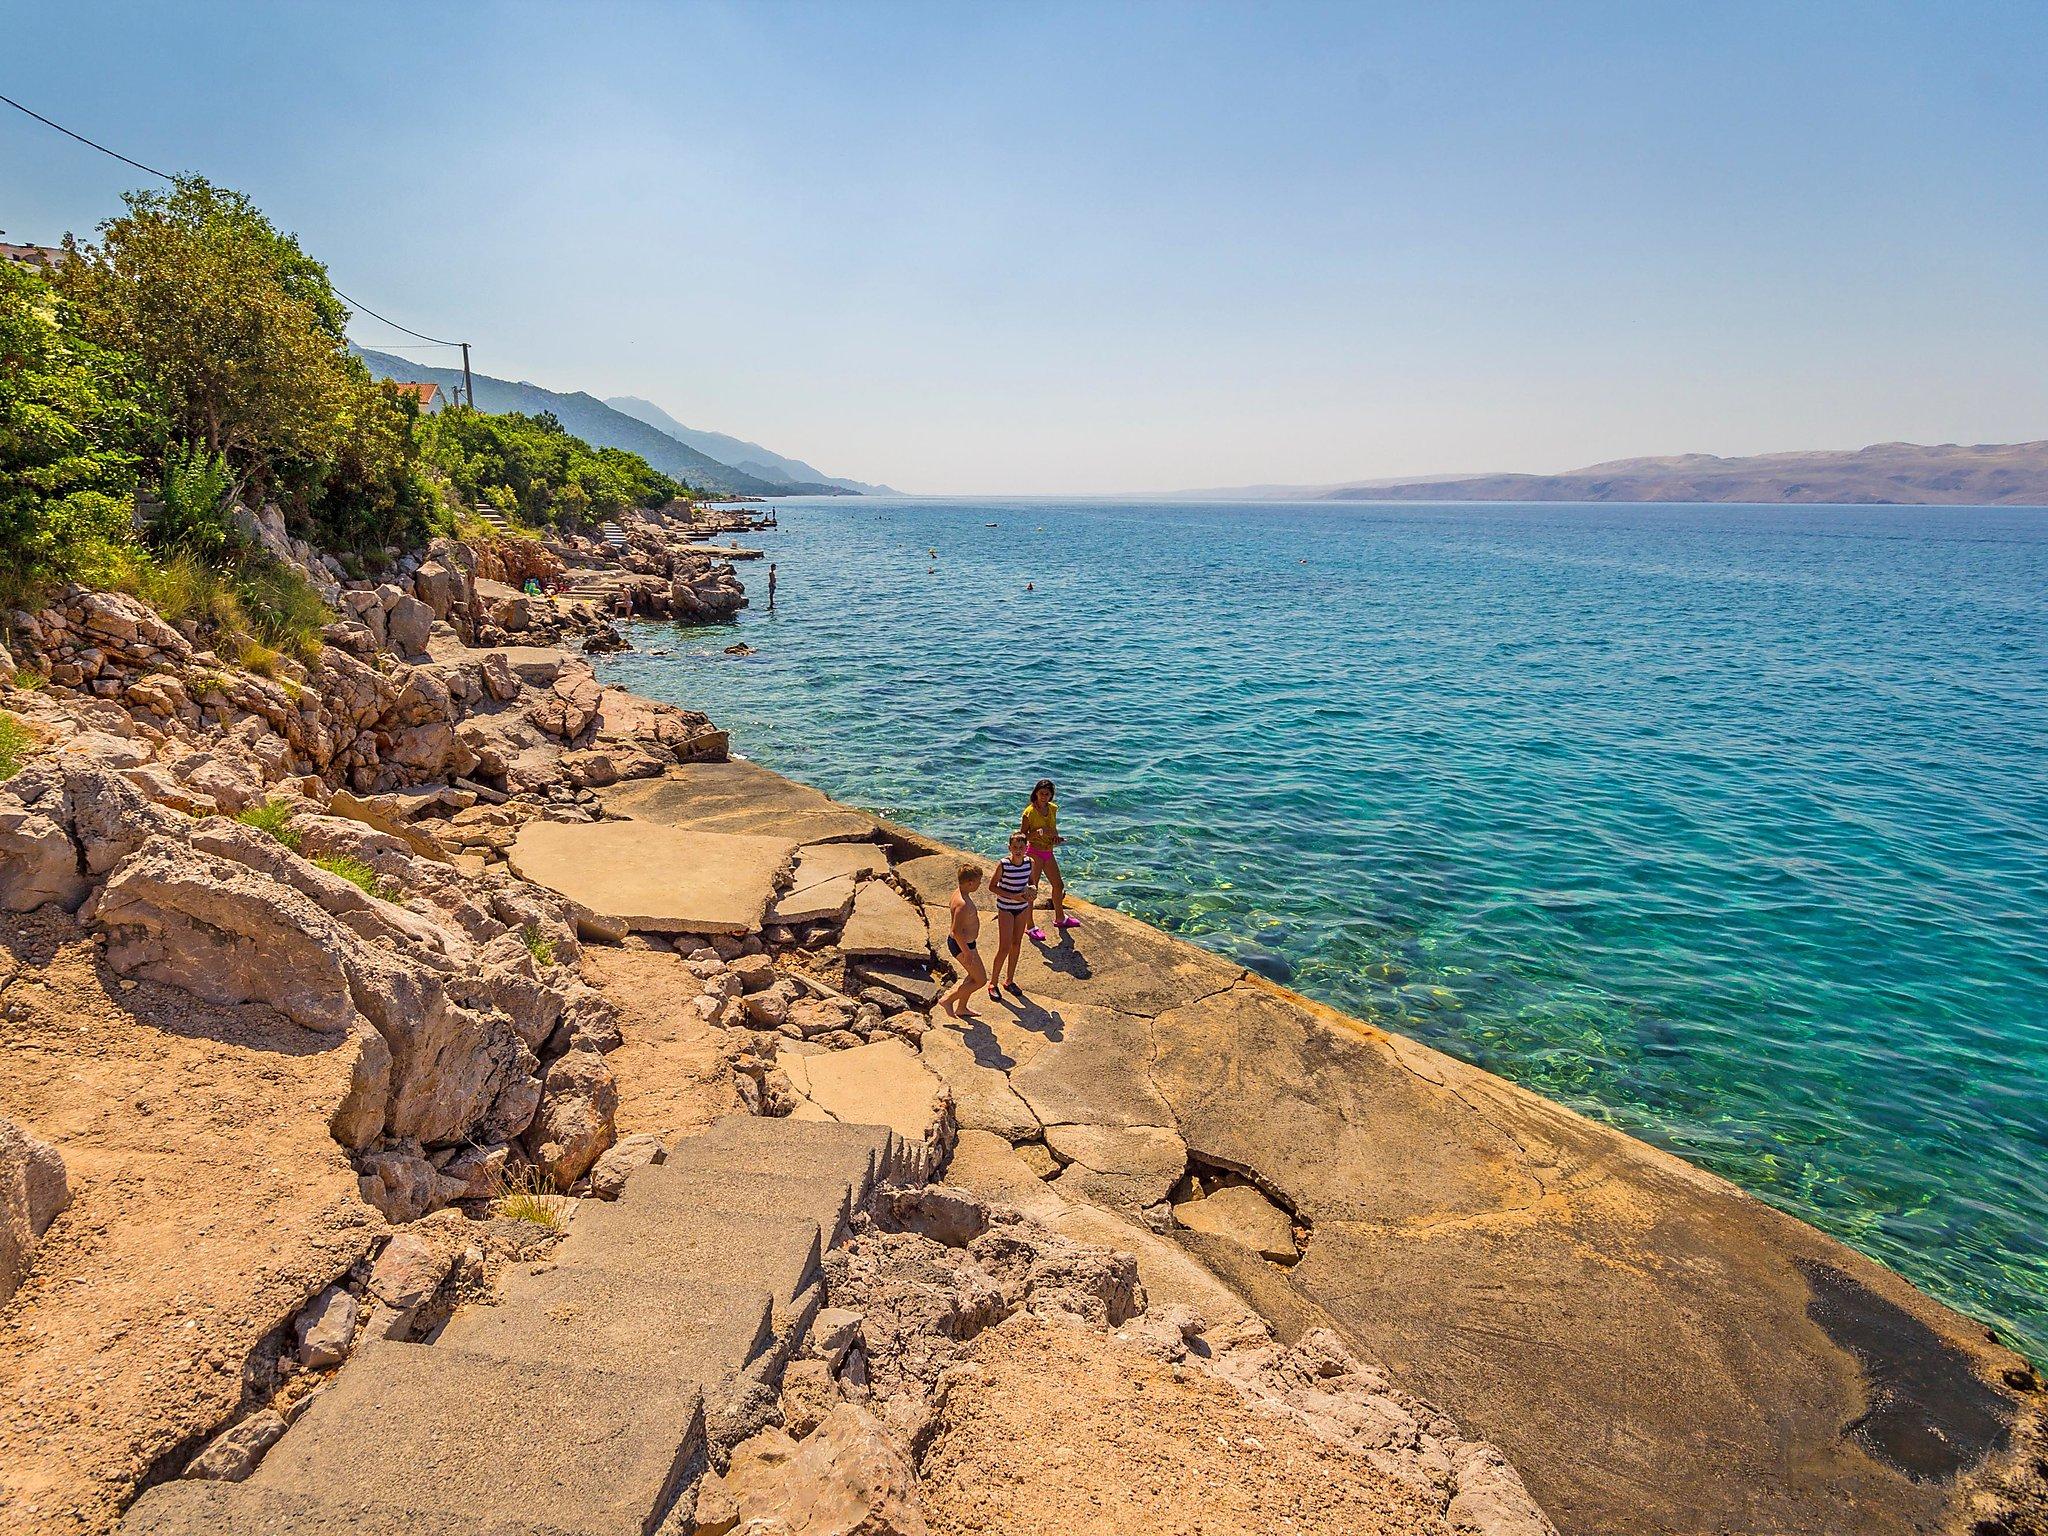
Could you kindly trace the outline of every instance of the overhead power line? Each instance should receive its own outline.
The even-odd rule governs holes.
[[[131,158],[35,111],[10,97],[0,94],[0,101],[45,125],[116,160],[167,182],[175,182],[176,178],[171,174]],[[330,287],[337,297],[350,306],[406,334],[438,346],[466,348],[466,344],[432,337],[392,320],[343,292],[330,283]]]
[[[32,118],[75,140],[138,169],[167,181],[174,181],[174,177],[167,173],[142,163],[120,153],[44,116],[9,97],[0,94],[0,101],[15,108]]]

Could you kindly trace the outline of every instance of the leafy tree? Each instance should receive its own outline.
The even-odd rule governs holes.
[[[147,434],[147,414],[125,360],[80,338],[67,324],[67,307],[43,277],[9,264],[0,264],[0,568],[0,586],[14,599],[44,580],[100,575],[131,545],[132,507],[138,471],[137,443]]]
[[[335,439],[324,460],[293,466],[285,506],[294,530],[322,548],[358,552],[389,547],[410,548],[422,542],[439,507],[439,496],[423,472],[420,458],[417,400],[375,379],[351,356],[352,374],[343,393]]]
[[[576,524],[613,517],[633,507],[659,506],[686,493],[679,483],[656,470],[637,454],[613,448],[597,449],[568,433],[550,413],[530,416],[519,413],[489,414],[457,407],[419,420],[422,457],[441,472],[464,501],[492,505],[531,524]]]
[[[89,340],[132,357],[138,374],[159,399],[170,435],[226,457],[242,483],[266,479],[279,458],[320,461],[333,450],[341,429],[352,377],[342,332],[348,317],[319,263],[304,253],[295,237],[278,231],[244,195],[186,176],[169,190],[126,193],[126,213],[101,225],[97,246],[66,239],[71,256],[56,276]]]

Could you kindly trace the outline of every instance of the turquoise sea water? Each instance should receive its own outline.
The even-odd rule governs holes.
[[[756,605],[733,631],[636,626],[637,652],[604,665],[612,680],[710,712],[743,753],[854,802],[970,847],[995,850],[1040,774],[1059,780],[1068,875],[1077,890],[1228,953],[1310,995],[1409,1033],[1685,1154],[1874,1255],[2048,1362],[2048,513],[2022,509],[1271,505],[843,500],[782,503],[780,530],[755,536],[781,566],[777,612],[766,614],[764,567],[741,567]]]

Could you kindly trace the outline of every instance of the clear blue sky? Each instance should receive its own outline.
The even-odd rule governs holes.
[[[479,368],[556,387],[651,397],[685,422],[747,436],[836,472],[932,492],[1115,491],[1491,469],[1551,470],[1622,455],[2048,437],[2048,5],[1306,4],[132,4],[0,0],[0,90],[154,165],[196,170],[249,192],[364,301],[424,331],[472,339]],[[48,241],[106,217],[136,174],[7,111],[0,123],[0,225],[12,240]],[[365,320],[360,340],[403,339]]]

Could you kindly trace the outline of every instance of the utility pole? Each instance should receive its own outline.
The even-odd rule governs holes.
[[[460,344],[462,352],[466,402],[470,410],[475,411],[474,390],[470,366],[469,344],[465,342]]]

